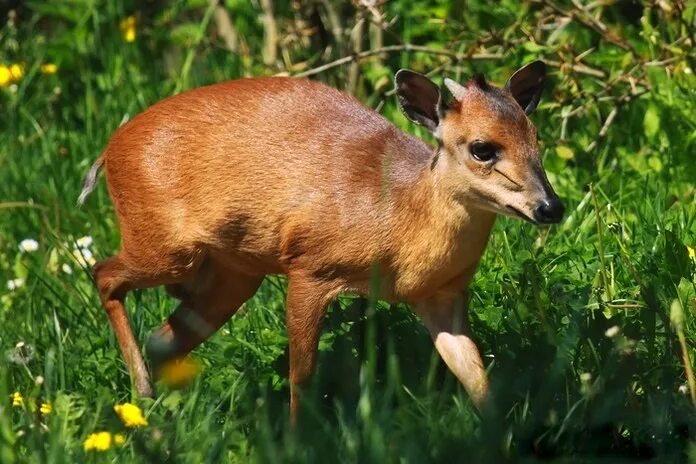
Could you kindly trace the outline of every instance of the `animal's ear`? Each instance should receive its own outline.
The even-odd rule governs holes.
[[[442,116],[441,105],[441,96],[439,87],[425,76],[416,72],[404,69],[400,69],[395,75],[396,91],[397,97],[402,111],[410,120],[429,129],[431,133],[437,136],[437,130]]]
[[[541,61],[537,60],[526,65],[515,72],[509,79],[505,86],[506,89],[510,91],[513,97],[524,110],[528,114],[534,110],[539,102],[541,96],[546,75],[546,65]]]

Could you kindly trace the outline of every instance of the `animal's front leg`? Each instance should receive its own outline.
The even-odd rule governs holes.
[[[488,383],[483,363],[478,349],[471,336],[468,321],[468,292],[464,292],[455,297],[437,298],[431,299],[416,306],[416,311],[422,318],[431,335],[437,350],[449,368],[462,384],[479,410],[483,410],[487,406],[488,394]]]

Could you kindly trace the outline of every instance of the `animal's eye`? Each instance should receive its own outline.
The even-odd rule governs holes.
[[[498,153],[497,147],[491,143],[480,141],[474,141],[469,145],[469,150],[472,155],[477,161],[484,162],[488,162],[493,160],[497,157]]]

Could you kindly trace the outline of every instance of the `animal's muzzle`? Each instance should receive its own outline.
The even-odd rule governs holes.
[[[562,219],[565,211],[565,207],[558,197],[554,195],[546,198],[539,203],[533,211],[534,219],[538,222],[544,224],[552,224],[559,223]]]

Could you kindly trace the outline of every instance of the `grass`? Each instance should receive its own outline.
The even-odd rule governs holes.
[[[25,72],[14,88],[0,88],[0,282],[23,278],[24,286],[0,293],[0,462],[325,462],[331,458],[344,462],[627,462],[696,462],[696,412],[686,366],[696,359],[696,261],[686,246],[696,247],[693,77],[667,75],[662,69],[650,70],[650,91],[622,106],[615,123],[593,150],[584,150],[601,129],[603,107],[565,123],[560,116],[565,107],[551,95],[532,118],[539,128],[549,177],[569,209],[563,224],[542,230],[504,217],[498,221],[472,288],[472,325],[485,357],[500,416],[482,418],[434,351],[426,330],[405,305],[390,305],[345,297],[329,308],[320,345],[320,365],[306,397],[302,427],[293,435],[288,426],[287,341],[284,320],[285,278],[270,276],[241,312],[195,352],[203,373],[184,391],[160,386],[156,400],[137,399],[91,279],[86,252],[75,254],[79,237],[92,236],[93,244],[84,248],[100,260],[118,249],[118,231],[103,181],[83,209],[75,206],[83,175],[119,123],[175,90],[248,74],[268,74],[271,70],[211,47],[191,47],[174,73],[152,56],[158,33],[154,28],[148,41],[125,44],[118,27],[122,4],[75,11],[64,44],[29,42],[14,49],[8,43],[29,35],[20,27],[2,29],[6,56],[24,51]],[[135,292],[126,301],[137,338],[141,341],[171,313],[176,303],[160,289]],[[112,409],[115,404],[133,400],[144,409],[150,425],[139,429],[125,429]],[[125,434],[127,442],[103,453],[83,451],[86,436],[102,430]],[[398,113],[394,99],[363,95],[363,99],[407,131],[416,132]],[[56,74],[42,74],[38,66],[60,50],[69,50]],[[191,34],[199,43],[209,14],[200,14]],[[481,65],[500,83],[505,75],[494,62]],[[38,241],[36,252],[22,252],[18,244],[28,237]],[[400,57],[418,69],[431,66],[424,57]],[[570,84],[561,73],[553,73],[554,87],[565,90]],[[51,402],[54,411],[45,416],[36,412],[42,402]],[[22,392],[24,407],[12,407],[13,392]],[[505,61],[506,70],[525,58],[520,55]],[[367,73],[363,91],[378,78]],[[318,77],[339,83],[340,73]],[[30,22],[53,13],[39,10]]]

